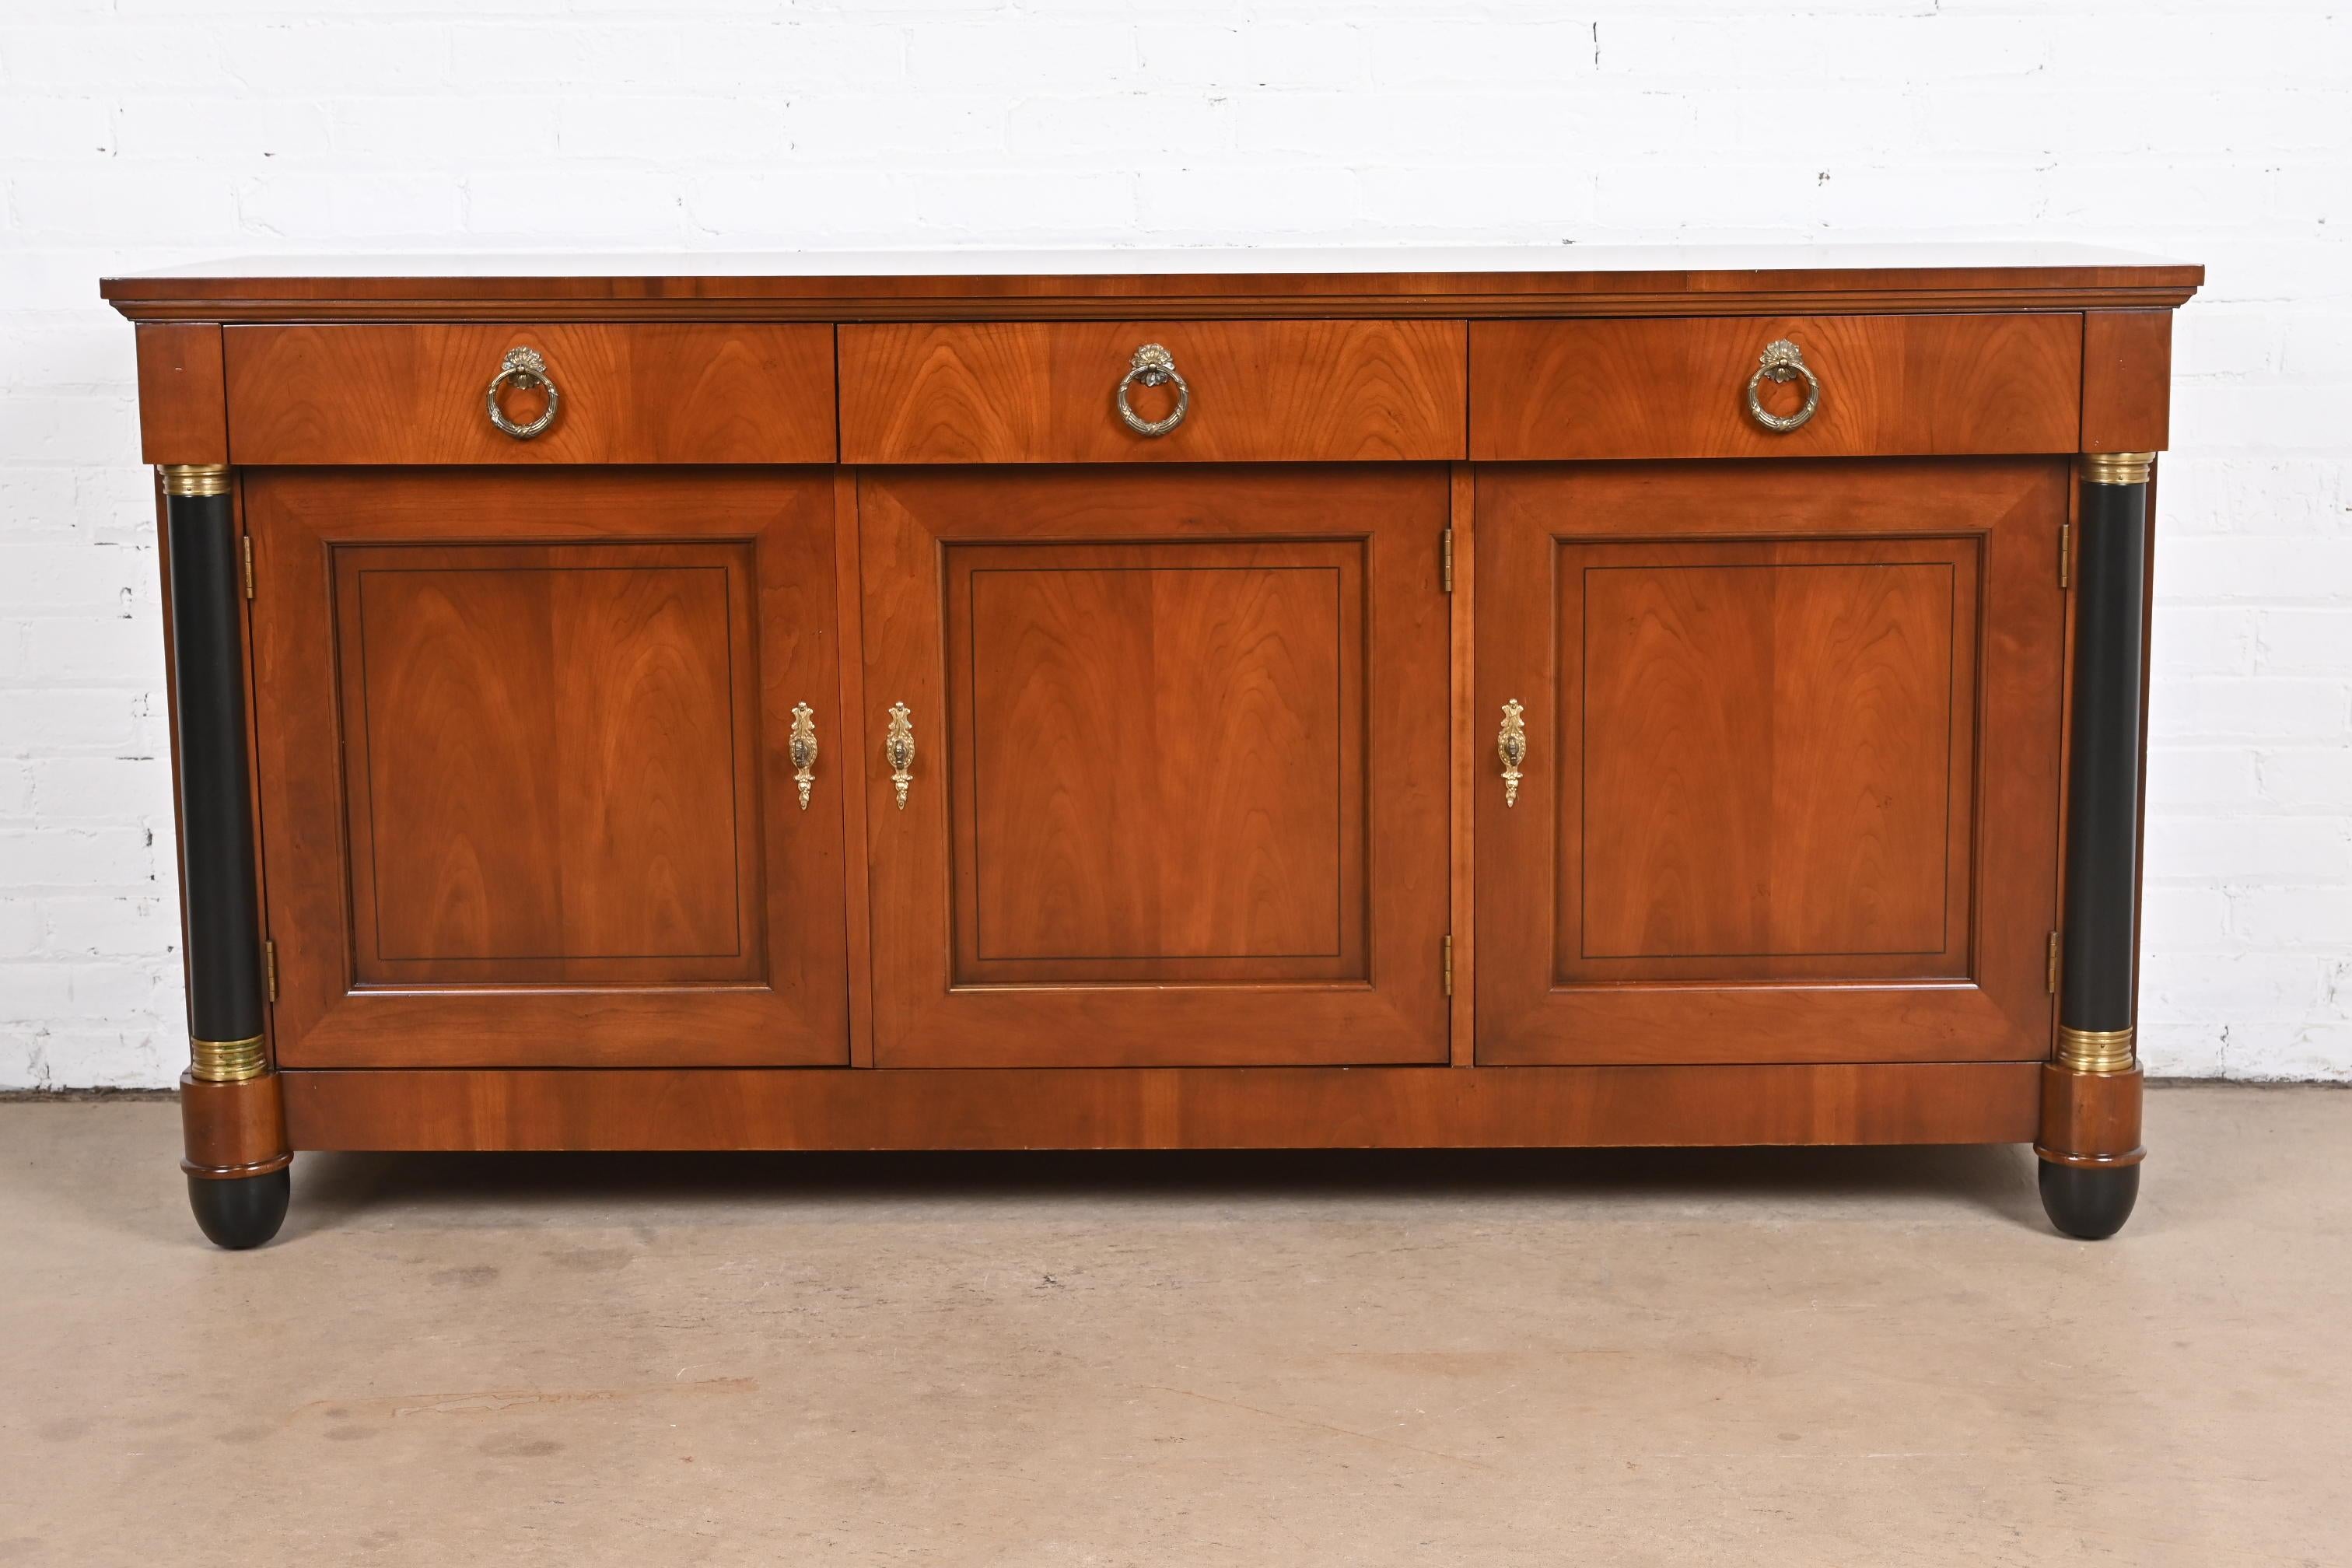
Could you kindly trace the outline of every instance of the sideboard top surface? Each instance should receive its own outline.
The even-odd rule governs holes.
[[[1887,247],[1139,249],[1046,252],[924,251],[704,255],[262,258],[200,264],[104,280],[100,293],[131,320],[246,321],[546,318],[821,320],[1340,316],[1354,315],[1486,317],[2168,308],[2183,303],[2203,280],[2202,267],[2085,246],[1925,245]]]

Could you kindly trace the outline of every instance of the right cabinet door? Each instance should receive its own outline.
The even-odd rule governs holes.
[[[2059,574],[2072,486],[2059,460],[1956,460],[1481,467],[1475,476],[1476,680],[1481,764],[1474,793],[1477,873],[1476,1057],[1484,1064],[2029,1059],[2045,1054],[2050,1032],[2049,940],[2055,924],[2065,596]],[[1513,703],[1525,744],[1515,791],[1505,779],[1499,738]]]

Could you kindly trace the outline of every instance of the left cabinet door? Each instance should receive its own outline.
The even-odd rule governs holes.
[[[838,721],[832,479],[824,469],[456,470],[247,470],[244,511],[254,548],[254,685],[269,931],[278,950],[278,1059],[289,1068],[846,1064],[842,787],[850,781]],[[818,743],[804,807],[791,752],[795,725]]]

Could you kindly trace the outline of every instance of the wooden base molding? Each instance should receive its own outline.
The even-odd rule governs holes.
[[[1968,1143],[2030,1141],[2036,1133],[2039,1063],[1974,1063],[1744,1067],[782,1070],[747,1069],[301,1071],[283,1073],[289,1138],[297,1149],[393,1151],[1080,1149],[1588,1147]]]

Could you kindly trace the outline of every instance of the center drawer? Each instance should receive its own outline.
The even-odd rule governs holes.
[[[1465,456],[1465,324],[1445,321],[1160,321],[846,324],[839,331],[842,460],[860,464],[1193,461],[1445,460]]]

